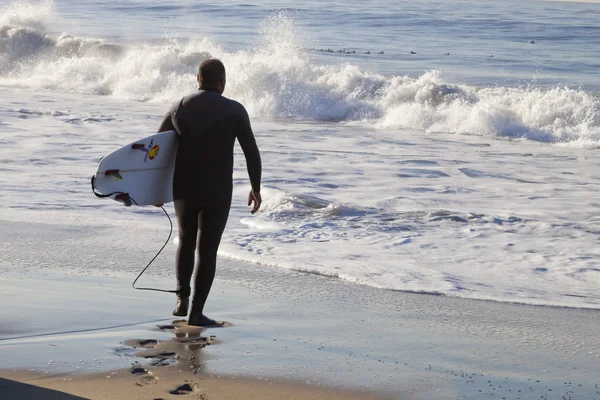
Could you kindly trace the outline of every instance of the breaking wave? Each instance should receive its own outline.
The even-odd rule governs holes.
[[[5,7],[0,14],[0,84],[33,89],[114,96],[130,100],[170,102],[195,89],[195,75],[198,64],[209,57],[222,58],[228,69],[228,85],[226,95],[241,101],[253,116],[302,118],[321,121],[368,122],[380,127],[412,129],[422,131],[501,136],[547,142],[596,143],[600,140],[600,101],[597,95],[582,90],[565,87],[546,88],[534,87],[476,87],[445,82],[439,71],[429,71],[416,78],[405,76],[387,76],[363,70],[359,66],[347,63],[328,65],[316,62],[309,52],[305,52],[300,30],[287,14],[275,14],[263,24],[261,43],[252,49],[229,52],[210,39],[131,44],[112,43],[101,38],[78,37],[65,33],[59,36],[48,35],[43,23],[52,7],[30,7],[26,5]]]

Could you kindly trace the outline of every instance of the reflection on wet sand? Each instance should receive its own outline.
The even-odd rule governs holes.
[[[202,335],[207,328],[191,326],[184,320],[175,320],[171,324],[165,325],[159,325],[158,329],[163,332],[172,332],[174,336],[173,339],[161,341],[154,339],[135,339],[127,340],[124,344],[139,350],[133,355],[150,360],[151,366],[161,366],[178,365],[180,369],[186,369],[191,370],[195,375],[203,372],[204,366],[203,357],[201,351],[204,347],[216,343],[216,335]],[[229,326],[230,324],[224,322],[221,326]]]

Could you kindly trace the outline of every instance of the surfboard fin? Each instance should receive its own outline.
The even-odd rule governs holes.
[[[120,193],[115,196],[115,200],[122,202],[126,207],[130,207],[132,204],[132,200],[129,195],[130,194],[124,193]]]
[[[118,180],[122,180],[123,179],[121,175],[120,174],[118,169],[112,169],[114,170],[109,170],[105,171],[105,175],[108,176],[112,176],[116,179]]]

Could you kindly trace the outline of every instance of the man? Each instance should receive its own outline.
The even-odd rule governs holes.
[[[172,106],[162,122],[158,132],[177,130],[179,142],[174,175],[173,189],[174,203],[179,232],[179,241],[176,258],[178,301],[172,315],[187,316],[189,307],[190,283],[194,268],[194,254],[197,246],[198,255],[194,297],[187,324],[198,326],[209,326],[217,323],[203,314],[204,306],[214,279],[218,247],[228,218],[232,198],[233,148],[237,137],[245,156],[252,189],[248,198],[248,205],[253,204],[252,215],[258,211],[262,201],[260,193],[261,169],[261,159],[245,108],[239,103],[222,96],[226,83],[225,67],[220,60],[210,59],[201,63],[197,77],[200,91],[183,98]]]

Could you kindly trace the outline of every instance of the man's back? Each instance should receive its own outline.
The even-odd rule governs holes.
[[[183,198],[206,204],[230,202],[232,193],[233,147],[237,138],[245,154],[252,187],[257,193],[260,189],[261,159],[251,128],[247,112],[241,104],[226,98],[217,92],[201,90],[186,97],[172,107],[167,116],[179,134],[179,144],[175,167],[173,192],[175,200]]]
[[[177,290],[178,302],[173,312],[173,316],[185,316],[190,312],[188,324],[198,326],[211,326],[217,323],[205,315],[203,310],[215,276],[218,249],[227,221],[231,204],[233,161],[233,146],[237,138],[244,152],[252,188],[248,196],[248,206],[252,205],[252,215],[259,210],[262,202],[260,193],[261,161],[246,110],[240,103],[222,97],[226,84],[225,67],[219,59],[208,59],[201,63],[197,77],[200,92],[184,98],[173,106],[162,121],[159,132],[175,129],[179,134],[179,143],[174,176],[174,204],[179,234],[179,242],[176,256]],[[189,307],[190,285],[194,270],[196,268],[194,298],[190,311]],[[195,266],[195,253],[196,249],[199,254]]]

